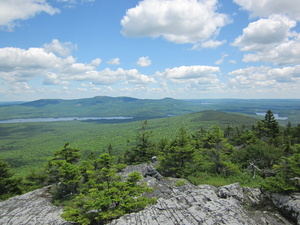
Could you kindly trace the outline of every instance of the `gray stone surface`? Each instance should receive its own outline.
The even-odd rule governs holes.
[[[51,187],[45,187],[19,196],[13,197],[7,200],[0,203],[0,224],[3,225],[51,225],[57,225],[68,224],[59,216],[62,212],[62,208],[54,206],[51,202],[50,199],[51,196],[49,192]]]
[[[195,186],[186,181],[186,184],[177,188],[175,178],[165,178],[160,181],[153,178],[148,178],[144,180],[150,186],[154,188],[154,192],[146,195],[149,197],[159,196],[157,204],[149,206],[140,212],[129,214],[111,222],[110,225],[124,225],[135,224],[154,225],[158,224],[175,225],[215,225],[219,224],[238,225],[265,225],[269,224],[276,225],[287,225],[292,224],[284,218],[274,209],[267,211],[255,210],[252,206],[259,204],[258,199],[261,193],[258,189],[242,188],[238,183],[222,187],[218,189],[208,185],[203,185]],[[246,208],[244,203],[248,203]]]
[[[297,225],[300,225],[300,193],[295,193],[287,195],[279,194],[273,194],[271,195],[271,199],[272,201],[279,210],[288,217],[289,217],[297,223]]]
[[[157,197],[157,204],[148,206],[143,210],[139,212],[129,214],[111,222],[110,225],[217,225],[221,224],[234,225],[265,225],[269,224],[276,225],[286,225],[293,224],[280,215],[272,203],[266,202],[259,189],[242,187],[237,183],[218,188],[208,185],[202,185],[196,186],[183,179],[167,178],[163,178],[160,180],[148,176],[140,182],[146,182],[149,186],[153,188],[153,192],[144,195],[148,197]],[[62,209],[51,204],[50,187],[46,187],[26,194],[14,197],[0,203],[0,225],[62,225],[71,224],[62,220],[60,216]],[[299,220],[299,194],[295,194],[291,196],[272,195],[272,200],[277,206],[287,213],[291,213]],[[125,178],[127,174],[136,171],[145,174],[147,167],[147,163],[135,166],[129,166],[120,174]]]

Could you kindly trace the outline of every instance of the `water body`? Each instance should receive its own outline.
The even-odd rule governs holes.
[[[289,118],[287,117],[280,117],[279,114],[273,114],[276,120],[286,120]],[[256,113],[256,115],[261,116],[265,116],[266,113]]]
[[[84,120],[120,120],[133,119],[133,117],[127,117],[120,116],[116,117],[70,117],[52,118],[24,118],[14,119],[4,120],[0,121],[0,124],[15,123],[21,123],[40,122],[61,122],[65,121]]]

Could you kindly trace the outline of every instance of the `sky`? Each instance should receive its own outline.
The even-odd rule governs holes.
[[[167,97],[179,99],[204,99],[227,98],[249,99],[300,98],[300,0],[140,0],[0,0],[0,101],[30,101],[40,99],[74,99],[98,96],[127,96],[144,99],[159,99]]]

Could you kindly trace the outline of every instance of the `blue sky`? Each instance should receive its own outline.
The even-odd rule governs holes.
[[[300,0],[143,0],[0,0],[0,101],[27,101],[45,98],[71,99],[98,96],[125,96],[154,99],[168,97],[180,99],[239,98],[300,98]]]

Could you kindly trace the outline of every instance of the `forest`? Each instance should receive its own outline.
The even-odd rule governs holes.
[[[169,137],[154,138],[154,130],[149,128],[150,122],[146,120],[142,121],[132,140],[128,141],[126,149],[120,154],[115,151],[112,144],[108,145],[105,153],[100,154],[94,151],[86,152],[84,157],[79,149],[72,147],[72,143],[65,142],[64,146],[56,151],[40,170],[34,170],[22,177],[16,176],[12,173],[9,163],[4,159],[0,159],[0,183],[1,189],[0,196],[2,200],[14,195],[24,193],[48,185],[52,185],[52,193],[54,204],[65,206],[62,216],[65,220],[73,221],[83,224],[103,224],[125,214],[143,209],[146,205],[155,203],[156,199],[148,199],[140,195],[145,192],[152,191],[143,183],[138,183],[143,178],[138,172],[130,173],[125,181],[117,173],[128,165],[144,163],[150,163],[153,156],[157,157],[158,161],[157,170],[165,177],[184,178],[196,185],[201,184],[209,184],[217,187],[235,182],[239,182],[243,186],[257,187],[266,192],[294,192],[300,190],[300,124],[294,126],[290,123],[281,127],[271,110],[267,110],[263,120],[258,120],[251,126],[247,125],[239,126],[221,126],[215,125],[205,129],[201,127],[193,131],[183,126],[179,127],[174,135]]]

